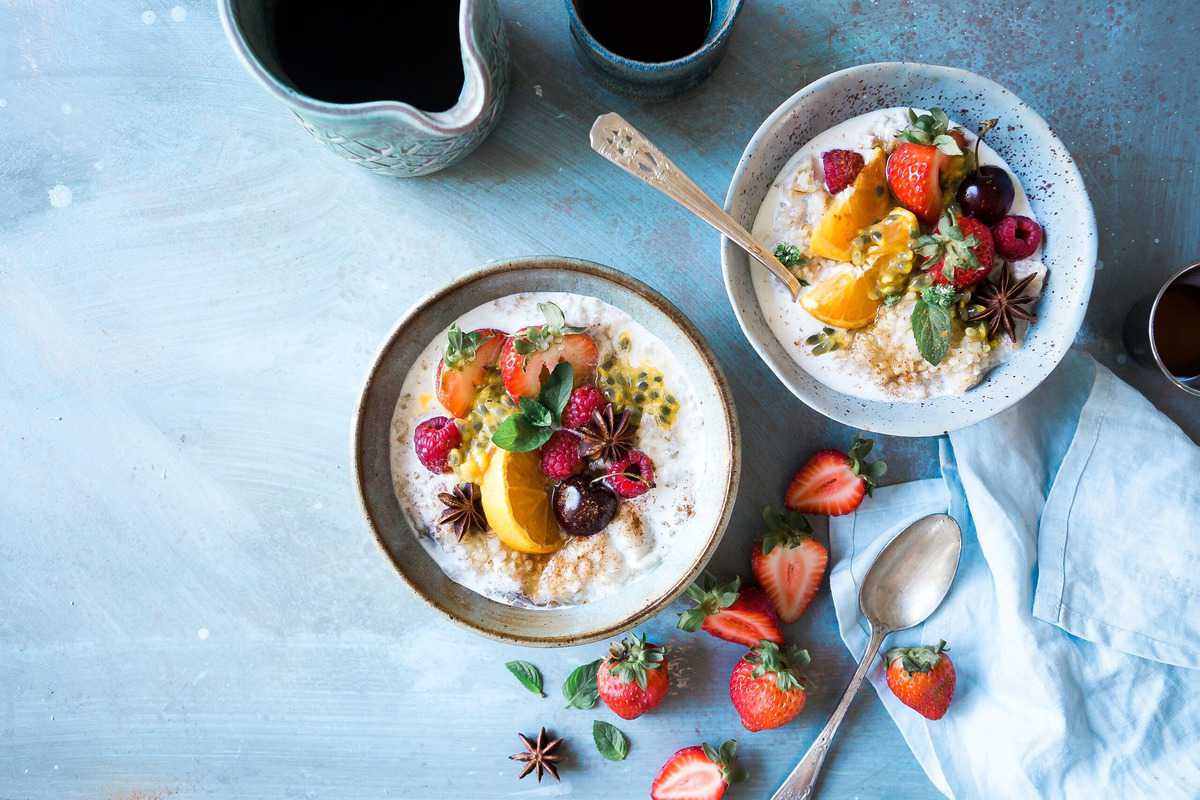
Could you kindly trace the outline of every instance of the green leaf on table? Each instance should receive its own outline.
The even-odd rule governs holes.
[[[581,666],[572,671],[564,683],[562,689],[563,696],[567,701],[567,708],[589,709],[595,706],[599,698],[597,687],[596,678],[601,661],[600,659]]]
[[[548,427],[534,427],[523,414],[513,414],[503,421],[498,427],[492,437],[492,442],[498,447],[514,452],[526,452],[535,450],[543,445],[550,437],[553,431]]]
[[[544,697],[542,675],[536,666],[527,661],[509,661],[505,665],[509,672],[529,691]]]
[[[620,761],[625,759],[629,750],[629,741],[623,732],[609,723],[596,719],[593,724],[593,738],[597,748],[602,756],[611,761]]]

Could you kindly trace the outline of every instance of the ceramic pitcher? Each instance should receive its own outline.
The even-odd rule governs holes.
[[[321,101],[300,92],[286,78],[275,53],[271,35],[273,0],[219,0],[220,17],[227,36],[245,67],[273,94],[284,102],[312,136],[341,156],[379,174],[406,177],[430,174],[457,162],[478,146],[496,124],[508,87],[508,60],[507,40],[496,0],[461,0],[458,23],[465,83],[455,106],[443,112],[424,112],[406,103],[384,98],[369,102],[343,104]]]

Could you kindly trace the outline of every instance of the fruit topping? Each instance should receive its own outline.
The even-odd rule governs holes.
[[[563,427],[574,429],[581,429],[591,420],[594,412],[603,408],[608,402],[601,390],[594,385],[589,384],[575,388],[571,394],[562,412],[561,419]]]
[[[447,346],[437,368],[436,379],[436,392],[438,400],[447,411],[457,418],[465,418],[469,413],[474,403],[477,390],[488,382],[488,371],[495,366],[507,335],[502,331],[494,329],[479,329],[465,333],[454,323],[449,330]]]
[[[478,531],[483,532],[487,530],[487,523],[481,506],[479,486],[469,482],[464,482],[457,485],[452,492],[440,492],[438,498],[446,508],[436,522],[441,525],[450,525],[460,542],[469,531]]]
[[[865,165],[865,161],[862,155],[855,151],[840,149],[833,149],[820,154],[824,175],[825,187],[830,194],[837,194],[853,183]]]
[[[793,623],[799,619],[811,602],[820,588],[828,562],[828,549],[812,536],[812,528],[804,517],[797,513],[765,508],[763,514],[767,528],[762,538],[756,542],[751,554],[751,567],[757,581],[769,598],[783,623]]]
[[[781,243],[776,246],[773,254],[784,266],[789,268],[798,267],[804,265],[808,259],[802,253],[799,247],[793,244],[787,243]]]
[[[599,359],[599,351],[595,341],[580,328],[566,325],[562,310],[554,303],[539,303],[538,307],[546,318],[545,325],[528,327],[507,338],[499,356],[499,365],[505,388],[514,399],[538,397],[544,378],[561,362],[572,364],[575,386],[582,385],[591,378]]]
[[[981,127],[976,141],[973,161],[976,167],[966,174],[957,189],[956,199],[964,214],[977,219],[991,226],[1006,214],[1014,201],[1015,193],[1013,181],[1005,169],[996,165],[979,165],[978,151],[979,145],[988,132],[999,122],[994,118],[985,121]]]
[[[659,427],[668,428],[675,422],[679,409],[679,403],[674,394],[667,389],[662,372],[653,366],[644,363],[634,368],[624,358],[632,345],[627,334],[622,334],[616,341],[616,352],[607,356],[598,369],[599,377],[598,383],[608,400],[620,408],[628,408],[633,411],[635,424],[644,415],[653,416]]]
[[[643,635],[627,637],[611,646],[608,654],[603,660],[597,672],[596,680],[599,697],[617,715],[626,720],[635,719],[661,703],[669,689],[669,664],[663,647],[647,642]]]
[[[619,502],[615,494],[600,483],[578,475],[563,481],[554,487],[552,494],[553,511],[560,526],[567,533],[573,536],[587,536],[597,533],[605,528],[617,513]]]
[[[561,414],[569,398],[573,381],[573,367],[569,362],[559,363],[542,384],[537,400],[526,398],[519,399],[519,410],[505,419],[496,429],[492,437],[492,443],[497,447],[508,451],[525,452],[535,450],[548,442],[561,419]]]
[[[461,433],[453,420],[447,417],[441,416],[424,420],[416,426],[413,436],[414,447],[418,458],[423,465],[432,472],[438,474],[448,471],[448,459],[452,451],[458,447],[461,442]]]
[[[605,477],[606,482],[620,497],[628,499],[642,495],[654,486],[654,465],[650,458],[643,452],[631,449],[625,457],[613,463]]]
[[[875,483],[887,471],[884,461],[869,463],[865,459],[873,447],[873,441],[856,435],[848,454],[832,449],[819,451],[808,460],[791,481],[786,494],[785,506],[795,512],[838,516],[848,514],[858,508],[865,495],[869,494]]]
[[[995,250],[991,233],[983,222],[958,214],[951,208],[940,219],[935,233],[918,237],[915,251],[925,259],[923,266],[929,271],[934,284],[950,284],[960,291],[969,288],[985,279],[992,269]]]
[[[818,356],[841,349],[846,343],[846,333],[827,326],[818,332],[806,337],[805,344],[811,347],[811,355]]]
[[[965,137],[961,131],[951,129],[949,125],[949,117],[943,109],[934,106],[928,113],[917,114],[912,108],[908,110],[909,126],[895,135],[903,142],[923,146],[932,146],[947,156],[962,156]]]
[[[943,207],[940,173],[949,158],[934,146],[902,143],[890,155],[887,165],[887,180],[893,194],[900,203],[924,222],[931,223],[937,219]]]
[[[567,430],[559,430],[553,433],[541,450],[541,468],[546,477],[552,480],[562,480],[580,472],[583,467],[583,460],[580,454],[581,440],[579,436]]]
[[[878,221],[887,213],[890,203],[884,177],[885,156],[882,149],[876,148],[870,158],[854,180],[851,191],[838,194],[815,226],[809,246],[809,255],[840,261],[849,261],[851,257],[851,241],[860,230]]]
[[[935,647],[927,646],[890,649],[883,656],[887,669],[887,684],[895,696],[903,703],[931,721],[944,717],[952,699],[956,683],[956,671],[950,658],[946,653],[948,648],[944,640]]]
[[[995,242],[995,248],[1002,258],[1012,261],[1021,260],[1032,256],[1042,242],[1043,233],[1039,224],[1032,219],[1024,216],[1005,216],[990,229]]]
[[[717,750],[706,744],[680,749],[668,759],[653,781],[650,794],[651,800],[721,800],[728,786],[746,778],[746,772],[735,764],[736,741],[728,739]]]
[[[530,554],[550,553],[559,549],[563,543],[547,493],[537,453],[498,450],[490,461],[481,486],[482,504],[488,523],[502,543],[513,550]]]
[[[801,306],[819,321],[836,328],[853,329],[865,326],[874,321],[876,312],[881,302],[876,289],[876,272],[872,270],[862,271],[853,267],[847,268],[818,282],[801,297]]]
[[[877,223],[862,230],[853,240],[851,248],[851,260],[857,266],[874,270],[878,291],[884,297],[900,295],[907,286],[907,277],[913,269],[914,257],[913,242],[920,234],[919,222],[911,212],[901,207],[895,207]]]
[[[1015,343],[1017,320],[1032,322],[1037,318],[1030,308],[1038,299],[1035,293],[1025,293],[1037,274],[1031,273],[1018,280],[1014,278],[1011,267],[1006,265],[995,278],[984,284],[975,294],[969,312],[968,320],[973,323],[986,322],[988,338],[997,338],[1002,331]]]
[[[687,589],[687,594],[698,605],[681,613],[677,625],[680,629],[693,632],[702,629],[713,636],[750,647],[765,639],[780,644],[784,643],[778,618],[767,595],[754,585],[742,586],[740,577],[736,577],[727,583],[718,585],[712,577],[706,574]]]
[[[807,681],[798,669],[811,661],[808,651],[792,647],[786,653],[775,643],[764,640],[753,647],[736,665],[731,675],[729,689],[731,701],[737,711],[744,727],[752,732],[780,727],[796,717],[805,707],[807,696]]]

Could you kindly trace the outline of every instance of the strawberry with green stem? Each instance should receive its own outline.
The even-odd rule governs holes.
[[[591,379],[599,360],[599,351],[595,341],[586,332],[585,328],[567,325],[562,309],[553,303],[539,303],[538,307],[545,317],[545,324],[524,328],[506,339],[499,355],[499,367],[505,388],[514,400],[537,397],[545,376],[551,373],[558,364],[565,362],[573,366],[574,386],[580,386]]]
[[[785,505],[790,510],[803,513],[837,516],[848,514],[857,509],[865,496],[869,495],[878,481],[886,472],[886,463],[882,461],[870,462],[866,460],[875,443],[857,434],[848,452],[827,449],[814,454],[795,475],[786,492]]]
[[[437,398],[444,408],[457,418],[467,417],[473,405],[479,388],[487,382],[489,370],[495,368],[507,335],[504,331],[485,327],[464,333],[455,322],[450,327],[442,360],[438,363],[435,381]]]
[[[634,719],[660,704],[666,696],[669,686],[669,663],[663,647],[647,642],[645,635],[628,637],[611,645],[609,652],[599,666],[596,677],[598,695],[612,711],[624,719]]]
[[[763,517],[766,528],[764,535],[756,542],[751,554],[751,567],[757,581],[769,598],[783,623],[792,623],[798,620],[810,604],[820,588],[828,562],[828,549],[813,537],[811,525],[798,513],[769,508],[764,508]]]
[[[934,107],[927,113],[918,114],[910,108],[908,112],[909,126],[896,134],[900,142],[892,152],[886,165],[886,178],[892,193],[901,204],[926,223],[933,223],[953,196],[958,183],[966,172],[965,137],[960,131],[950,129],[948,116],[942,109]]]
[[[947,643],[943,639],[936,647],[926,646],[890,649],[883,656],[887,669],[887,684],[895,696],[903,703],[930,720],[937,720],[944,716],[951,702],[956,684],[956,674],[954,666],[949,656]]]
[[[736,741],[728,740],[716,749],[706,743],[680,749],[668,759],[653,781],[650,794],[651,800],[720,800],[729,786],[733,783],[745,780],[748,774],[735,763]]]
[[[712,576],[706,573],[686,591],[689,597],[696,602],[696,606],[681,613],[677,625],[681,630],[690,631],[703,630],[713,636],[750,647],[765,639],[782,644],[783,640],[778,618],[767,595],[756,586],[742,586],[740,576],[724,584],[718,584]]]
[[[775,643],[764,640],[758,644],[738,662],[731,675],[729,691],[731,700],[744,726],[752,732],[780,727],[795,718],[803,709],[806,703],[808,682],[799,669],[812,661],[807,651],[796,647],[789,648],[786,652]]]

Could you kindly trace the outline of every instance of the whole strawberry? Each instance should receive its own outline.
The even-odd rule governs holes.
[[[806,681],[798,669],[812,660],[806,650],[794,648],[785,653],[777,644],[764,640],[758,644],[737,663],[731,675],[730,684],[730,698],[746,729],[753,732],[780,727],[796,717],[804,708],[807,696]]]
[[[687,594],[698,605],[680,614],[677,625],[680,629],[693,632],[702,629],[713,636],[752,647],[764,639],[779,643],[784,642],[778,618],[767,595],[756,586],[741,586],[741,578],[737,577],[725,584],[718,585],[710,575],[705,574],[687,590]]]
[[[763,514],[767,528],[762,538],[756,542],[751,554],[751,567],[756,579],[770,599],[782,622],[789,623],[797,621],[812,601],[820,587],[828,562],[828,549],[812,537],[812,528],[804,517],[797,513],[765,508]]]
[[[956,673],[952,661],[946,652],[948,648],[944,639],[935,647],[925,646],[889,649],[883,656],[887,665],[887,684],[895,696],[903,703],[930,720],[943,718],[951,702],[956,682]]]
[[[672,755],[659,771],[652,784],[650,795],[651,800],[720,800],[730,784],[747,779],[746,771],[735,764],[736,741],[728,740],[717,749],[706,744],[682,748]]]
[[[858,508],[865,496],[870,494],[877,480],[886,473],[886,462],[867,463],[866,458],[873,447],[873,441],[856,435],[847,454],[831,449],[819,451],[809,459],[793,478],[786,492],[785,506],[792,511],[833,516],[849,514]]]
[[[661,646],[647,642],[643,634],[641,637],[631,636],[611,645],[609,653],[603,660],[597,671],[596,682],[599,696],[612,711],[624,719],[634,719],[660,704],[667,694],[669,686],[668,660]]]
[[[991,231],[987,226],[978,220],[964,216],[951,209],[942,216],[934,234],[918,237],[914,251],[925,258],[924,268],[928,270],[934,284],[949,284],[960,290],[971,288],[988,277],[993,267],[995,248]]]

